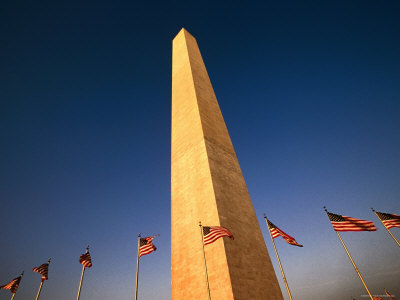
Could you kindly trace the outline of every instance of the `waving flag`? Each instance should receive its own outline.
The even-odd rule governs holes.
[[[387,229],[389,229],[393,227],[400,227],[400,216],[398,215],[386,213],[378,212],[375,213],[382,222]]]
[[[206,245],[210,244],[214,242],[219,238],[224,237],[229,237],[230,239],[234,239],[233,235],[229,231],[229,230],[223,227],[217,226],[203,226],[203,233],[204,245]]]
[[[385,288],[384,290],[385,292],[388,297],[392,300],[396,300],[396,298],[391,295]]]
[[[15,278],[8,283],[8,284],[0,286],[0,289],[6,289],[12,291],[10,292],[14,294],[16,293],[18,288],[23,275],[21,274],[19,277]]]
[[[303,245],[297,243],[295,239],[280,229],[278,227],[268,220],[268,226],[272,236],[274,238],[281,236],[286,242],[292,245],[300,247],[303,247]]]
[[[150,237],[140,238],[139,255],[139,257],[149,254],[155,251],[156,251],[157,248],[152,243],[155,236]]]
[[[327,212],[329,218],[335,231],[375,231],[377,230],[373,222],[354,218],[340,215]]]
[[[46,280],[48,280],[48,271],[49,263],[46,263],[32,269],[33,271],[38,273],[42,275],[42,282]]]
[[[85,268],[89,268],[92,267],[92,263],[91,258],[89,251],[87,251],[87,252],[81,255],[79,261]]]

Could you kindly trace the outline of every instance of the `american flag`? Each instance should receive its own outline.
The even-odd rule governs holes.
[[[229,230],[223,227],[217,226],[203,226],[203,233],[204,245],[207,245],[212,243],[221,237],[229,237],[230,239],[234,239],[233,235],[229,231]]]
[[[92,263],[90,254],[88,250],[87,251],[87,252],[81,255],[79,261],[85,268],[89,268],[92,267]]]
[[[377,215],[387,229],[389,229],[393,227],[400,227],[400,216],[398,215],[386,213],[378,212],[376,212]]]
[[[375,231],[377,230],[373,222],[354,218],[340,215],[327,212],[329,218],[335,231]]]
[[[388,297],[392,300],[396,300],[395,297],[393,297],[385,288],[384,290],[385,292]]]
[[[15,278],[8,283],[8,284],[0,286],[0,289],[7,289],[11,291],[11,293],[15,294],[16,293],[22,277],[22,275],[18,276],[20,277]]]
[[[157,248],[154,246],[152,242],[155,237],[156,236],[154,236],[150,237],[140,238],[139,255],[139,257],[149,254],[155,251],[156,251]]]
[[[297,243],[295,239],[289,235],[284,232],[271,222],[268,219],[268,226],[272,236],[274,238],[281,236],[286,242],[292,245],[298,246],[299,247],[303,247],[303,245]]]
[[[38,273],[42,275],[42,283],[44,280],[48,280],[48,271],[49,263],[46,263],[32,269],[33,271]]]

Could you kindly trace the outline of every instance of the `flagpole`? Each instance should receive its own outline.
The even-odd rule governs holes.
[[[269,234],[273,245],[274,249],[279,265],[283,278],[285,284],[290,300],[292,300],[292,296],[290,291],[289,288],[284,272],[276,247],[268,224],[268,220],[265,213],[264,212],[264,217],[267,225]]]
[[[363,278],[356,265],[343,241],[339,233],[340,232],[335,231],[337,234],[346,252],[354,267],[363,284],[369,295],[371,299],[372,300],[373,300],[373,298]]]
[[[81,276],[78,290],[77,299],[78,300],[80,299],[80,296],[82,284],[84,276],[85,269],[86,269],[84,265],[83,264],[82,269]],[[87,245],[86,252],[87,254],[89,250],[89,245]]]
[[[383,225],[393,239],[397,244],[400,248],[400,244],[399,242],[391,232],[385,225],[379,217],[374,209],[371,206],[371,209],[375,214]]]
[[[78,290],[77,299],[78,300],[79,300],[80,296],[81,288],[84,276],[85,268],[85,266],[83,266],[82,269],[80,281]]]
[[[141,236],[139,232],[138,237],[138,242],[137,259],[137,263],[136,278],[135,295],[135,300],[137,300],[138,290],[138,283],[139,267],[139,254],[140,244],[140,240]]]
[[[207,267],[206,260],[205,250],[204,243],[203,229],[201,223],[201,221],[199,221],[200,233],[201,233],[202,241],[203,256],[204,260],[205,270],[206,278],[208,293],[208,299],[211,300],[211,297],[209,283]]]
[[[349,252],[347,248],[338,231],[335,230],[336,234],[337,232],[338,237],[342,244],[351,262],[352,263],[355,270],[363,284],[368,294],[371,299],[371,300],[375,300],[374,299],[371,294],[363,278],[356,265]],[[329,217],[328,212],[325,206],[324,207],[326,213],[327,213],[329,219]]]
[[[38,300],[40,295],[43,284],[43,281],[41,281],[41,283],[39,287],[39,289],[37,293],[36,300]]]
[[[36,298],[35,300],[38,300],[41,292],[41,291],[44,281],[42,277],[41,283],[39,287],[39,289],[37,293]],[[51,258],[50,259],[49,257],[48,264],[50,264]]]

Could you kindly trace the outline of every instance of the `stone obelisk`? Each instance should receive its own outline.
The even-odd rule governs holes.
[[[173,40],[172,87],[172,131],[171,154],[171,234],[172,300],[204,300],[208,299],[199,222],[206,226],[225,226],[234,236],[234,241],[223,237],[205,247],[211,296],[212,300],[222,300],[237,299],[248,300],[265,299],[278,300],[283,298],[240,167],[215,95],[195,38],[183,28]]]

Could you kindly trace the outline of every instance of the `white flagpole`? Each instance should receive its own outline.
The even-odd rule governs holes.
[[[292,296],[286,279],[285,275],[280,259],[274,242],[274,238],[272,236],[268,222],[268,220],[266,216],[266,214],[264,214],[264,216],[271,239],[274,249],[279,265],[283,278],[290,300],[292,300]]]
[[[374,300],[363,278],[356,265],[343,241],[339,233],[340,232],[335,231],[337,234],[345,250],[357,273],[365,288],[367,292],[371,299],[372,300]]]
[[[36,296],[36,300],[38,300],[40,295],[43,284],[43,281],[41,281],[41,284],[40,284],[38,292]]]
[[[80,299],[80,296],[82,284],[84,276],[85,268],[85,266],[82,266],[82,269],[80,281],[78,290],[77,299],[78,300]]]
[[[199,221],[200,233],[201,233],[202,245],[204,261],[205,269],[206,280],[208,293],[208,299],[211,300],[211,297],[209,283],[207,267],[206,260],[205,249],[204,245],[204,241],[203,228],[201,224],[201,221]]]
[[[83,264],[82,269],[81,276],[78,290],[77,299],[78,300],[80,299],[81,288],[82,286],[84,275],[85,270],[85,266]],[[89,250],[89,245],[87,245],[86,252],[87,254]]]
[[[362,276],[357,267],[348,250],[340,235],[338,231],[335,230],[336,234],[337,232],[338,237],[342,244],[353,266],[355,270],[363,284],[368,294],[371,299],[371,300],[375,300],[374,299],[369,290]],[[324,207],[329,219],[329,217],[328,212],[325,206]]]
[[[138,283],[139,267],[139,256],[140,244],[140,240],[141,236],[139,232],[138,237],[138,241],[137,258],[137,263],[136,278],[135,295],[135,300],[137,300],[138,292]]]

